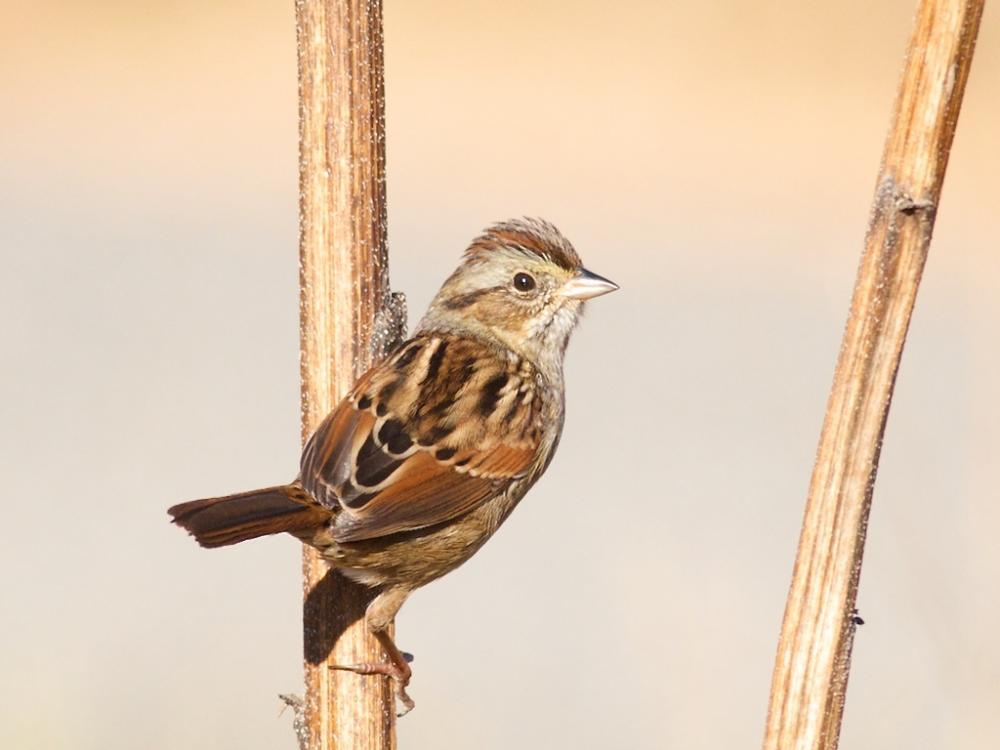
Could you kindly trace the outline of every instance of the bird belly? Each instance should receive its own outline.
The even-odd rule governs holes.
[[[461,517],[429,527],[378,538],[341,543],[336,542],[328,530],[318,534],[310,541],[330,564],[353,580],[368,586],[393,585],[404,585],[412,589],[423,585],[457,568],[472,556],[492,535],[509,513],[516,501],[513,495],[505,494],[491,500]]]

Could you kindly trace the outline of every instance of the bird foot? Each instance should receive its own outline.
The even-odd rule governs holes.
[[[342,665],[330,665],[330,669],[352,672],[363,675],[383,675],[388,677],[393,681],[395,688],[395,697],[402,706],[397,712],[397,717],[402,717],[414,708],[415,703],[405,690],[411,675],[409,669],[404,670],[395,664],[390,662],[380,663],[362,663]],[[411,654],[402,654],[409,663],[413,658]]]

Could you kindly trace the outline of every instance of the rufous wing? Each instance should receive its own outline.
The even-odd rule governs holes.
[[[530,366],[514,358],[505,359],[477,341],[424,334],[404,344],[396,353],[362,377],[351,394],[329,415],[309,441],[302,457],[301,483],[321,504],[340,509],[331,531],[340,542],[357,541],[430,526],[463,515],[532,471],[539,461],[541,401]]]

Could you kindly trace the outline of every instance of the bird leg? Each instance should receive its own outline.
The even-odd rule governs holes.
[[[396,714],[402,716],[411,711],[415,704],[405,690],[413,673],[408,663],[413,657],[399,650],[388,631],[389,627],[398,611],[410,592],[403,588],[390,588],[380,593],[368,606],[365,617],[366,627],[380,643],[388,658],[388,662],[374,663],[361,663],[346,665],[330,665],[331,669],[343,670],[366,675],[384,675],[390,677],[395,685],[395,695],[404,708]]]

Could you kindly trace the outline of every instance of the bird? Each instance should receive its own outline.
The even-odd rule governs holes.
[[[332,569],[378,591],[365,611],[365,623],[388,657],[384,663],[336,666],[364,674],[385,675],[393,680],[402,715],[415,706],[406,690],[412,674],[408,659],[391,638],[389,626],[411,592],[462,565],[492,536],[550,464],[563,431],[565,411],[564,356],[572,332],[580,321],[585,301],[619,289],[617,284],[584,268],[574,247],[550,222],[526,218],[492,224],[466,248],[459,267],[446,279],[412,336],[359,378],[347,396],[325,417],[303,448],[298,475],[291,483],[225,496],[188,501],[168,508],[173,522],[189,532],[202,547],[215,548],[285,531],[317,549]]]

